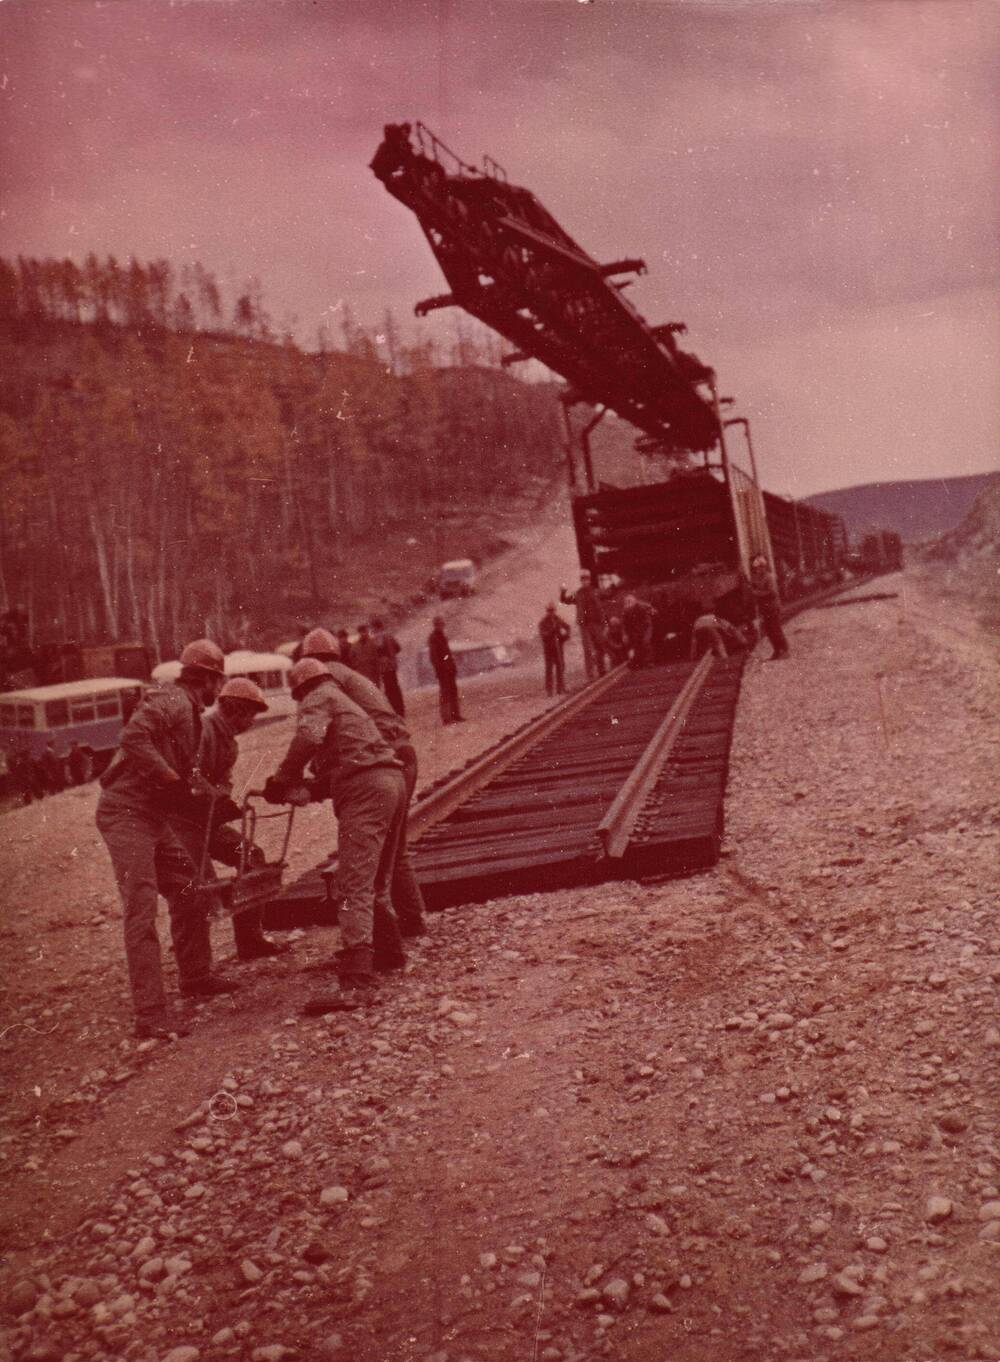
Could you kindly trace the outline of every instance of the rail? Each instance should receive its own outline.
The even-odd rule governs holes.
[[[629,775],[596,829],[607,858],[620,859],[625,853],[634,824],[657,780],[683,727],[691,708],[711,669],[713,658],[712,653],[706,653],[700,660]]]
[[[411,845],[432,826],[441,821],[479,790],[510,766],[542,739],[558,729],[610,688],[628,668],[623,663],[547,710],[497,746],[486,752],[411,807],[406,838]]]

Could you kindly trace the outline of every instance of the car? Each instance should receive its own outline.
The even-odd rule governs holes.
[[[440,598],[445,599],[452,597],[467,597],[476,591],[477,571],[475,563],[470,559],[459,559],[444,563],[439,571],[437,587]]]

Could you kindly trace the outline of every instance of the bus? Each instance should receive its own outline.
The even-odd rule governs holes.
[[[117,747],[122,730],[141,699],[144,686],[134,678],[101,677],[6,692],[0,695],[0,747],[9,759],[14,752],[26,753],[33,759],[39,757],[51,741],[58,757],[65,758],[75,741],[97,767]]]
[[[290,657],[281,653],[255,652],[248,650],[237,650],[225,655],[224,666],[226,678],[244,677],[256,683],[263,692],[269,706],[268,717],[278,717],[292,713],[295,708],[288,685],[287,676],[293,664]],[[152,673],[154,682],[164,683],[175,681],[180,674],[181,664],[177,659],[157,664]]]

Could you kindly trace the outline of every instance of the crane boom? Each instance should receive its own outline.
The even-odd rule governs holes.
[[[486,157],[482,171],[459,160],[422,123],[388,125],[370,167],[389,192],[415,213],[452,291],[417,304],[416,314],[456,304],[505,337],[517,350],[510,360],[534,357],[567,380],[573,398],[612,410],[644,432],[650,448],[673,454],[707,451],[719,440],[719,423],[712,403],[697,390],[714,379],[713,371],[677,345],[674,334],[684,327],[676,322],[652,327],[622,294],[629,281],[615,282],[613,275],[646,272],[642,260],[626,259],[602,265],[591,259],[527,189],[510,184],[500,165]]]

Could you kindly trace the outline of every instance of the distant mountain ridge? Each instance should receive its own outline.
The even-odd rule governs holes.
[[[876,528],[895,529],[905,542],[913,543],[939,536],[955,528],[963,521],[982,492],[993,482],[1000,482],[1000,473],[986,473],[950,478],[870,483],[806,497],[808,503],[838,515],[844,519],[849,537],[855,540],[867,530]]]

